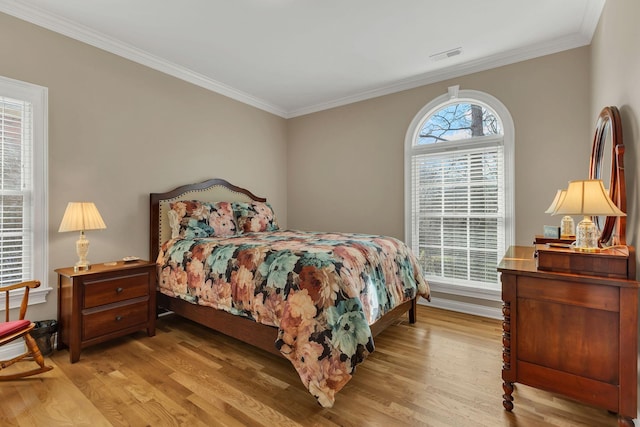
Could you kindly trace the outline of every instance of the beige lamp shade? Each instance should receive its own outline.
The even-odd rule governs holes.
[[[597,228],[591,219],[592,216],[626,216],[626,214],[619,209],[611,199],[605,189],[602,180],[578,180],[580,181],[570,181],[564,199],[560,201],[554,210],[552,215],[562,214],[567,215],[582,215],[583,219],[576,228],[576,235],[575,250],[593,252],[598,250],[598,232]]]
[[[76,231],[80,231],[80,236],[76,243],[76,251],[79,258],[74,267],[74,271],[81,271],[90,269],[90,264],[87,258],[89,247],[89,241],[85,235],[85,230],[105,229],[106,226],[94,203],[88,202],[70,202],[67,206],[61,223],[59,228],[59,232]]]
[[[59,232],[92,230],[97,229],[106,229],[106,226],[94,203],[90,202],[70,202],[67,206],[61,223],[59,228]]]
[[[556,194],[551,204],[547,210],[544,212],[548,214],[552,214],[555,210],[564,199],[566,195],[566,190],[563,190],[559,189]]]
[[[600,216],[626,216],[626,214],[620,210],[610,198],[605,189],[602,180],[580,180],[569,182],[565,197],[561,200],[551,214],[556,215],[560,214],[569,215]]]
[[[575,224],[573,219],[570,215],[566,215],[562,218],[560,230],[561,228],[560,238],[569,238],[575,235]],[[545,213],[552,214],[564,200],[566,196],[567,190],[558,189],[556,194],[551,204]]]

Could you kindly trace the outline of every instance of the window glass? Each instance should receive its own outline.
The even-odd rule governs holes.
[[[457,141],[479,136],[494,135],[502,135],[502,130],[500,122],[493,111],[484,106],[472,103],[453,103],[445,106],[429,116],[421,128],[415,144],[431,144],[449,141]]]

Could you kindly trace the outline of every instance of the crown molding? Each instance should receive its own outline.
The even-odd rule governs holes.
[[[536,58],[587,45],[591,43],[591,34],[588,38],[581,34],[559,39],[546,43],[530,46],[459,64],[402,80],[393,84],[367,91],[361,92],[335,100],[298,109],[289,112],[286,118],[291,118],[313,113],[399,92],[430,84],[479,72]]]
[[[286,116],[285,110],[268,102],[236,89],[179,65],[175,64],[77,23],[35,7],[22,4],[12,0],[0,0],[0,11],[7,14],[106,51],[161,72],[257,108],[282,117]]]
[[[571,49],[589,45],[597,27],[606,0],[589,0],[585,6],[585,11],[582,23],[578,32],[571,35],[544,43],[529,46],[490,56],[408,78],[383,87],[357,93],[352,95],[327,102],[313,105],[287,112],[286,118],[291,118],[309,114],[407,90],[434,83],[523,61]]]
[[[434,83],[523,61],[583,46],[590,44],[606,0],[593,0],[587,2],[583,21],[578,33],[545,43],[534,45],[463,63],[401,80],[395,83],[370,90],[361,91],[345,97],[292,110],[288,110],[241,91],[186,68],[163,59],[86,27],[33,6],[29,6],[15,0],[0,0],[0,11],[15,17],[122,57],[243,103],[287,119],[309,114]]]
[[[587,2],[582,24],[580,30],[580,34],[584,37],[588,39],[590,44],[592,38],[594,34],[601,16],[606,0],[592,0]]]

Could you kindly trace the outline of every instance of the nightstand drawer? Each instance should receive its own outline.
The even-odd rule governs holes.
[[[89,308],[149,295],[149,285],[150,281],[149,274],[145,273],[135,274],[113,278],[111,277],[103,280],[89,281],[84,282],[85,295],[84,302],[84,308]]]
[[[147,322],[148,316],[148,302],[146,299],[135,303],[119,306],[112,308],[83,314],[83,322],[82,339],[87,340],[101,336],[137,325],[143,325]]]

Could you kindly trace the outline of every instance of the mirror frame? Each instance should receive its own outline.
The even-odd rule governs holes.
[[[589,179],[603,179],[601,173],[606,149],[611,149],[611,174],[609,184],[609,195],[619,209],[626,213],[626,191],[623,160],[624,150],[621,121],[618,109],[614,106],[608,106],[603,108],[597,120],[590,160]],[[600,246],[615,245],[626,245],[626,217],[620,217],[608,216],[604,222],[599,240]],[[608,137],[612,143],[610,148],[606,147]]]

